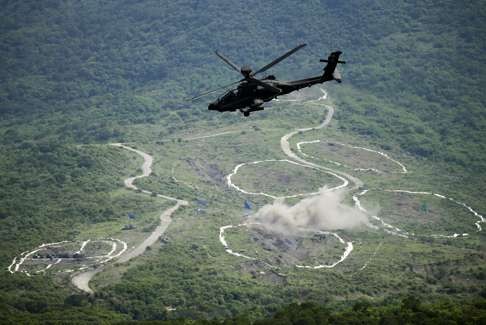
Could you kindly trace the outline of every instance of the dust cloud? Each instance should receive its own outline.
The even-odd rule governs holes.
[[[304,199],[291,207],[282,200],[276,200],[273,204],[269,204],[264,206],[254,214],[249,217],[249,221],[264,227],[268,231],[288,235],[296,235],[305,231],[316,231],[320,230],[327,231],[356,228],[368,224],[368,220],[367,215],[354,206],[348,206],[343,203],[345,191],[330,191],[324,186],[320,191],[319,195]]]

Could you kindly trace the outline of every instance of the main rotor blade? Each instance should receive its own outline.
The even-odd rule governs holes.
[[[235,70],[239,73],[241,73],[240,71],[240,67],[239,67],[223,55],[221,54],[217,51],[215,51],[215,54],[226,63]]]
[[[219,87],[215,89],[202,93],[192,98],[188,98],[188,100],[192,100],[190,101],[196,100],[200,98],[215,92],[233,85],[238,83],[242,81],[243,80],[239,80],[234,82],[233,82],[229,84],[222,86]]]
[[[302,44],[289,51],[275,60],[256,71],[257,72],[252,73],[252,76],[265,71],[294,53],[302,48],[306,46],[306,44]]]

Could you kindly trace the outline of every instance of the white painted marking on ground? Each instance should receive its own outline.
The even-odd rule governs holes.
[[[458,201],[454,199],[441,194],[425,191],[415,191],[396,189],[386,189],[385,192],[396,193],[402,193],[414,195],[431,195],[437,197],[441,199],[446,199],[464,207],[470,212],[480,219],[474,223],[478,229],[478,232],[482,230],[480,223],[484,223],[485,221],[484,217],[478,213],[469,206],[462,202]],[[372,216],[370,217],[380,222],[384,227],[386,232],[403,237],[408,238],[411,236],[415,236],[415,234],[407,232],[397,227],[391,225],[387,223],[381,218],[377,216]],[[438,238],[452,238],[467,237],[470,235],[467,233],[454,233],[449,235],[447,234],[433,234],[429,237]],[[353,195],[353,200],[357,208],[366,213],[369,212],[363,208],[359,199],[358,196],[362,196],[368,192],[368,190],[365,190],[357,195]]]
[[[245,163],[238,164],[229,175],[226,176],[227,183],[229,187],[232,187],[241,192],[248,195],[260,195],[268,197],[275,199],[289,198],[293,198],[305,196],[309,196],[318,195],[320,191],[304,193],[300,193],[292,195],[282,196],[275,196],[267,193],[261,192],[253,192],[247,191],[239,187],[232,182],[232,177],[235,176],[240,168],[246,165],[254,165],[267,162],[283,162],[292,164],[306,168],[309,168],[319,170],[318,168],[299,163],[286,159],[270,159],[266,160],[262,160]],[[336,177],[342,180],[340,177],[328,171],[324,171],[324,172]],[[340,185],[328,190],[334,190],[342,185]]]
[[[90,242],[90,239],[87,240],[82,242],[82,244],[79,250],[73,254],[81,254],[81,253],[84,249],[86,245]]]
[[[347,147],[366,151],[375,153],[382,156],[388,160],[398,165],[401,169],[400,173],[406,174],[408,171],[403,163],[399,162],[399,161],[392,158],[386,153],[364,147],[350,145],[337,142],[332,142],[338,145]],[[375,168],[353,168],[348,165],[338,162],[331,160],[325,160],[328,162],[334,164],[338,166],[342,166],[357,171],[371,171],[379,174],[384,172]],[[322,140],[313,140],[309,141],[301,141],[296,144],[297,149],[301,155],[311,158],[318,159],[315,157],[307,154],[303,152],[302,147],[303,145],[320,143]]]
[[[349,255],[353,251],[353,246],[352,242],[345,242],[337,233],[317,230],[319,231],[314,231],[315,233],[320,234],[331,235],[338,239],[341,244],[346,245],[346,248],[339,260],[331,264],[321,264],[313,266],[305,265],[295,265],[295,267],[300,268],[310,269],[333,268],[344,261]],[[219,239],[221,243],[224,247],[226,252],[237,257],[241,257],[252,260],[257,260],[257,258],[248,256],[234,251],[230,248],[226,240],[225,235],[225,230],[238,227],[247,227],[251,225],[255,225],[259,223],[242,223],[235,226],[233,225],[228,225],[220,227]],[[305,229],[305,231],[312,231],[314,230]]]

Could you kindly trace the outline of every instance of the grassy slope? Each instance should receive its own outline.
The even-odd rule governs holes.
[[[113,299],[120,297],[138,303],[130,306],[120,303],[115,308],[128,311],[134,318],[152,318],[160,314],[160,304],[177,307],[177,311],[170,313],[171,317],[223,317],[251,311],[255,315],[272,312],[279,304],[309,300],[322,302],[328,299],[355,299],[365,297],[377,299],[410,291],[431,297],[454,293],[457,298],[476,294],[483,268],[484,257],[478,253],[483,247],[483,235],[474,235],[469,239],[459,241],[422,239],[407,240],[377,232],[357,231],[345,233],[345,238],[355,241],[355,250],[346,263],[336,269],[318,272],[302,271],[283,265],[280,271],[289,275],[285,280],[275,279],[266,267],[227,255],[217,238],[219,226],[241,222],[245,196],[227,188],[222,178],[210,178],[199,165],[180,174],[193,188],[182,185],[174,186],[171,176],[171,166],[178,161],[184,161],[188,152],[206,164],[215,164],[222,174],[228,174],[236,164],[266,157],[281,157],[279,138],[295,126],[313,125],[324,114],[322,108],[281,105],[269,111],[267,116],[250,123],[257,130],[252,138],[241,134],[189,141],[170,142],[159,145],[152,143],[143,143],[143,148],[164,159],[158,161],[155,172],[157,176],[143,186],[166,189],[168,194],[190,199],[193,205],[177,213],[169,232],[169,244],[151,252],[143,263],[129,270],[120,282],[106,288],[106,294]],[[384,177],[362,176],[371,187],[383,184],[421,190],[426,189],[447,192],[448,176],[438,173],[429,176],[427,172],[437,166],[402,155],[397,147],[387,151],[394,157],[405,162],[412,172],[406,176],[389,175]],[[368,147],[373,146],[365,140],[343,134],[336,123],[330,130],[316,131],[298,136],[308,140],[328,136]],[[209,206],[203,214],[197,213],[196,197],[209,201]],[[458,229],[463,222],[472,223],[471,215],[465,214],[452,229]],[[365,271],[358,271],[373,254],[380,244],[379,250]],[[258,206],[270,200],[249,196]],[[251,276],[251,271],[265,270],[269,275]],[[235,129],[245,128],[248,121],[231,125]],[[471,192],[469,198],[480,200],[478,193]],[[295,117],[297,107],[301,110],[300,119]],[[210,130],[216,133],[226,129],[224,128]],[[280,281],[287,283],[283,288]],[[235,233],[240,241],[244,239]]]
[[[394,5],[377,1],[340,3],[329,1],[301,4],[295,2],[255,4],[228,3],[201,7],[192,3],[146,1],[140,4],[62,2],[53,1],[42,5],[27,0],[22,3],[2,2],[1,24],[2,52],[0,133],[2,142],[0,214],[3,241],[0,260],[7,265],[14,254],[50,239],[80,238],[107,230],[117,233],[127,210],[140,209],[151,199],[119,192],[123,171],[129,175],[137,164],[131,155],[98,147],[75,148],[75,143],[104,143],[113,140],[131,141],[156,154],[156,178],[142,182],[148,188],[192,200],[203,196],[214,204],[202,219],[189,209],[177,214],[171,229],[171,244],[159,252],[155,249],[147,259],[148,268],[137,266],[126,275],[125,281],[108,289],[108,299],[82,301],[82,311],[106,305],[139,318],[166,317],[157,301],[182,305],[180,316],[227,316],[259,306],[259,313],[273,311],[282,303],[304,299],[321,299],[322,291],[338,299],[397,293],[404,288],[442,293],[477,294],[472,286],[481,273],[483,237],[465,241],[425,244],[384,238],[379,234],[363,234],[368,241],[357,248],[348,268],[324,275],[293,276],[290,288],[280,292],[268,279],[249,279],[230,255],[224,254],[215,234],[221,224],[238,221],[244,196],[228,190],[209,175],[185,174],[187,181],[196,184],[197,190],[174,184],[169,173],[181,158],[199,155],[226,174],[236,163],[269,157],[284,158],[278,147],[278,138],[293,127],[311,125],[321,118],[321,111],[277,109],[255,115],[255,119],[242,121],[239,116],[209,114],[202,105],[183,102],[184,97],[235,77],[211,53],[216,47],[239,63],[259,65],[303,40],[311,46],[274,70],[278,76],[291,77],[312,74],[318,69],[316,51],[320,57],[331,48],[341,48],[350,62],[344,69],[347,84],[329,88],[339,108],[329,135],[356,143],[389,150],[415,171],[404,177],[381,179],[362,177],[371,186],[396,185],[445,193],[484,211],[484,132],[484,43],[484,7],[478,1],[465,5],[455,2],[406,2]],[[71,293],[65,289],[45,306],[36,306],[39,296],[55,287],[50,281],[48,287],[18,277],[1,283],[6,293],[3,307],[21,315],[68,308],[63,299]],[[177,141],[197,133],[206,134],[216,129],[246,132],[205,141],[209,147]],[[380,241],[384,241],[383,256],[366,275],[344,277],[363,264]],[[143,216],[154,217],[164,203],[155,203]],[[24,296],[15,293],[20,286],[28,286]],[[258,205],[269,201],[255,197]],[[162,277],[170,280],[156,287]]]

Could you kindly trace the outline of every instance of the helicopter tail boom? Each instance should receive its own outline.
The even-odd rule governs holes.
[[[341,75],[337,69],[336,68],[338,64],[344,64],[347,62],[339,60],[339,56],[343,53],[340,51],[336,51],[331,53],[328,57],[328,59],[321,59],[320,62],[325,62],[327,63],[323,70],[324,71],[322,77],[322,79],[326,81],[329,80],[336,80],[337,82],[341,82]]]

